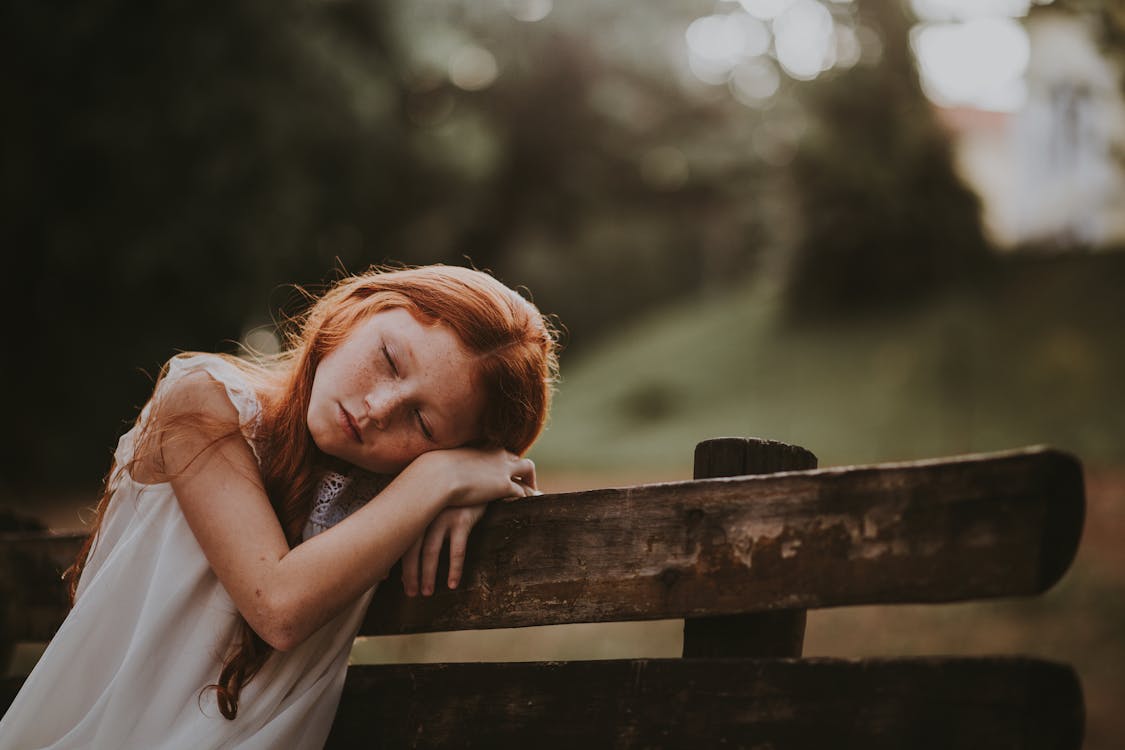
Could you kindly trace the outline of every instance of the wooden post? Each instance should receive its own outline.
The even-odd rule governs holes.
[[[801,657],[806,619],[806,610],[781,610],[774,612],[684,619],[683,657]],[[816,455],[801,447],[757,438],[717,438],[700,442],[695,449],[694,478],[698,479],[816,469],[818,464]]]

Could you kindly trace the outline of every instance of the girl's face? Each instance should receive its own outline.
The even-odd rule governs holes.
[[[322,359],[315,371],[307,422],[313,440],[321,451],[372,472],[396,473],[425,451],[463,446],[477,438],[484,407],[483,395],[474,386],[475,363],[451,329],[441,324],[425,325],[404,308],[393,308],[375,313],[358,323],[339,346]]]

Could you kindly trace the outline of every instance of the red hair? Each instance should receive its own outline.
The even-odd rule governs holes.
[[[485,390],[485,408],[476,447],[501,447],[519,455],[527,451],[543,429],[549,410],[552,386],[557,370],[557,341],[552,327],[534,305],[486,273],[454,266],[429,266],[396,270],[373,269],[338,281],[288,326],[286,350],[269,360],[253,362],[231,358],[247,375],[257,391],[262,408],[258,430],[262,478],[268,496],[291,547],[300,543],[320,472],[328,459],[314,445],[306,425],[313,380],[320,361],[343,341],[360,321],[381,310],[403,307],[425,323],[448,325],[479,365],[475,382]],[[242,618],[239,636],[225,660],[215,688],[221,713],[230,720],[237,715],[240,692],[266,661],[273,649]],[[67,572],[73,597],[77,582],[115,486],[113,468],[90,535],[76,561]],[[169,428],[142,424],[138,445]],[[131,470],[139,459],[135,459],[123,470]]]

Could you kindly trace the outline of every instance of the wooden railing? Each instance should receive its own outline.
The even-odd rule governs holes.
[[[1083,703],[1078,677],[1070,667],[1030,658],[800,659],[805,609],[878,603],[932,603],[1040,594],[1065,574],[1079,546],[1085,503],[1080,463],[1070,455],[1046,448],[906,463],[820,469],[809,451],[769,441],[724,438],[699,444],[695,480],[544,496],[492,507],[473,533],[461,588],[408,599],[397,585],[380,587],[360,632],[375,635],[568,623],[685,618],[684,659],[511,664],[352,666],[328,747],[543,747],[648,747],[1079,748],[1082,739]],[[16,641],[47,641],[66,615],[58,572],[69,563],[82,537],[26,534],[0,535],[0,652]],[[6,682],[9,701],[19,681]]]

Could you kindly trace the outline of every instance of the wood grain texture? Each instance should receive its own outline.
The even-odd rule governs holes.
[[[733,656],[758,657],[798,657],[802,655],[806,620],[806,610],[782,610],[778,611],[708,617],[694,617],[684,619],[683,656],[687,658]],[[771,474],[786,471],[810,470],[817,468],[818,460],[814,454],[803,447],[757,438],[726,437],[706,440],[696,445],[694,456],[694,479],[730,476]]]
[[[939,658],[891,660],[762,660],[738,659],[630,660],[595,662],[352,666],[327,748],[334,750],[380,746],[402,748],[647,748],[771,748],[775,750],[821,748],[912,749],[1069,750],[1081,747],[1084,721],[1082,691],[1074,671],[1067,666],[1026,658]]]
[[[472,536],[462,588],[412,600],[404,597],[395,575],[377,592],[361,634],[390,634],[580,622],[681,618],[870,603],[938,602],[1037,593],[1049,588],[1066,570],[1074,556],[1083,524],[1084,498],[1080,463],[1070,455],[1048,449],[1028,449],[1006,453],[918,462],[651,485],[544,496],[515,503],[493,505]],[[0,534],[0,636],[9,641],[47,641],[66,615],[64,588],[57,576],[72,558],[82,538]]]
[[[677,618],[874,603],[921,603],[1033,594],[1046,590],[1065,572],[1076,552],[1084,516],[1084,493],[1080,463],[1070,455],[1050,449],[1034,449],[937,460],[640,486],[555,495],[493,506],[472,537],[461,590],[411,600],[403,596],[395,575],[378,591],[361,633],[386,634],[582,622]]]

